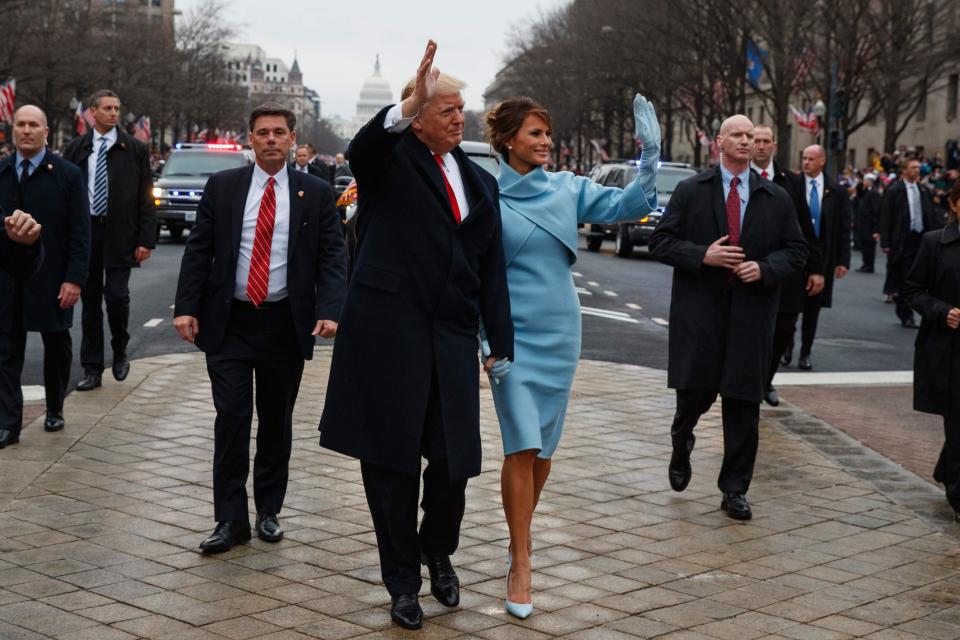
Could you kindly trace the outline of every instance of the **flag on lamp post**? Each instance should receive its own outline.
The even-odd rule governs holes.
[[[143,115],[134,123],[134,137],[144,143],[149,144],[152,138],[151,132],[150,117]]]
[[[0,121],[12,124],[15,110],[16,82],[14,78],[0,84]]]

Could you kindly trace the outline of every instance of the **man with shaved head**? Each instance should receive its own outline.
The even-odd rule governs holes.
[[[758,444],[759,405],[765,389],[781,281],[804,268],[808,250],[789,195],[781,188],[750,170],[755,125],[744,115],[735,115],[723,122],[716,142],[722,151],[720,164],[678,184],[661,221],[650,240],[650,251],[655,257],[674,268],[669,328],[668,386],[677,390],[677,407],[671,430],[673,450],[668,476],[672,489],[683,492],[692,477],[690,457],[695,441],[693,431],[701,415],[709,410],[719,393],[722,399],[724,454],[718,484],[723,495],[720,508],[731,518],[745,520],[753,517],[746,495],[751,482]]]
[[[809,249],[806,264],[802,271],[782,281],[779,305],[773,340],[764,398],[771,406],[779,406],[779,394],[772,381],[780,362],[780,357],[792,342],[797,318],[803,309],[806,298],[820,294],[824,282],[822,260],[806,200],[802,180],[791,172],[786,171],[774,160],[777,150],[775,134],[770,125],[755,125],[752,167],[762,178],[771,180],[787,192],[793,203],[798,222],[806,240]]]
[[[15,281],[7,276],[0,276],[0,296],[12,301],[13,313],[5,315],[0,333],[0,448],[18,442],[22,426],[23,400],[20,379],[24,362],[27,331],[40,331],[44,346],[44,382],[46,402],[45,431],[58,431],[64,428],[63,406],[72,360],[72,343],[70,333],[74,310],[87,276],[90,246],[88,208],[80,169],[46,150],[47,118],[41,109],[28,105],[17,110],[14,116],[13,133],[16,153],[0,163],[0,206],[6,211],[21,210],[33,216],[40,224],[46,258],[38,272],[25,281]]]
[[[802,153],[802,174],[804,182],[805,195],[816,240],[816,246],[822,258],[824,279],[822,291],[817,295],[809,296],[804,300],[801,329],[801,346],[797,367],[804,370],[812,369],[811,354],[821,307],[831,307],[834,278],[842,279],[849,270],[851,253],[850,242],[850,230],[851,224],[850,201],[845,190],[830,176],[824,174],[823,169],[826,163],[826,153],[822,146],[814,144],[805,148]],[[783,361],[789,364],[793,348],[792,342],[783,353]]]

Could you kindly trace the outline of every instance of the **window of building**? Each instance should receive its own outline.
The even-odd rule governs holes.
[[[760,107],[759,108],[759,114],[758,112],[759,118],[759,124],[764,124],[765,122],[765,110],[762,106]]]
[[[950,74],[948,81],[947,100],[947,121],[951,122],[957,118],[958,102],[958,81],[960,81],[960,74]]]
[[[753,121],[754,118],[753,113],[754,110],[753,107],[748,107],[747,110],[747,116],[749,120]]]
[[[162,0],[152,0],[152,6],[157,7],[161,7],[162,5]]]

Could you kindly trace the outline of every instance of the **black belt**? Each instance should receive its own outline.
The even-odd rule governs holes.
[[[262,301],[258,306],[249,301],[235,298],[233,300],[233,307],[239,309],[260,311],[272,309],[288,305],[288,298],[284,298],[276,301]]]
[[[107,216],[105,214],[100,216],[92,215],[90,216],[92,224],[105,224]]]

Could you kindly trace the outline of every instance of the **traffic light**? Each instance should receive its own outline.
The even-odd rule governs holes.
[[[845,89],[841,87],[834,88],[833,98],[831,102],[831,117],[835,120],[839,121],[845,117],[847,108],[847,93]]]
[[[829,132],[828,147],[830,151],[835,152],[844,151],[844,132],[840,130],[834,129]]]

